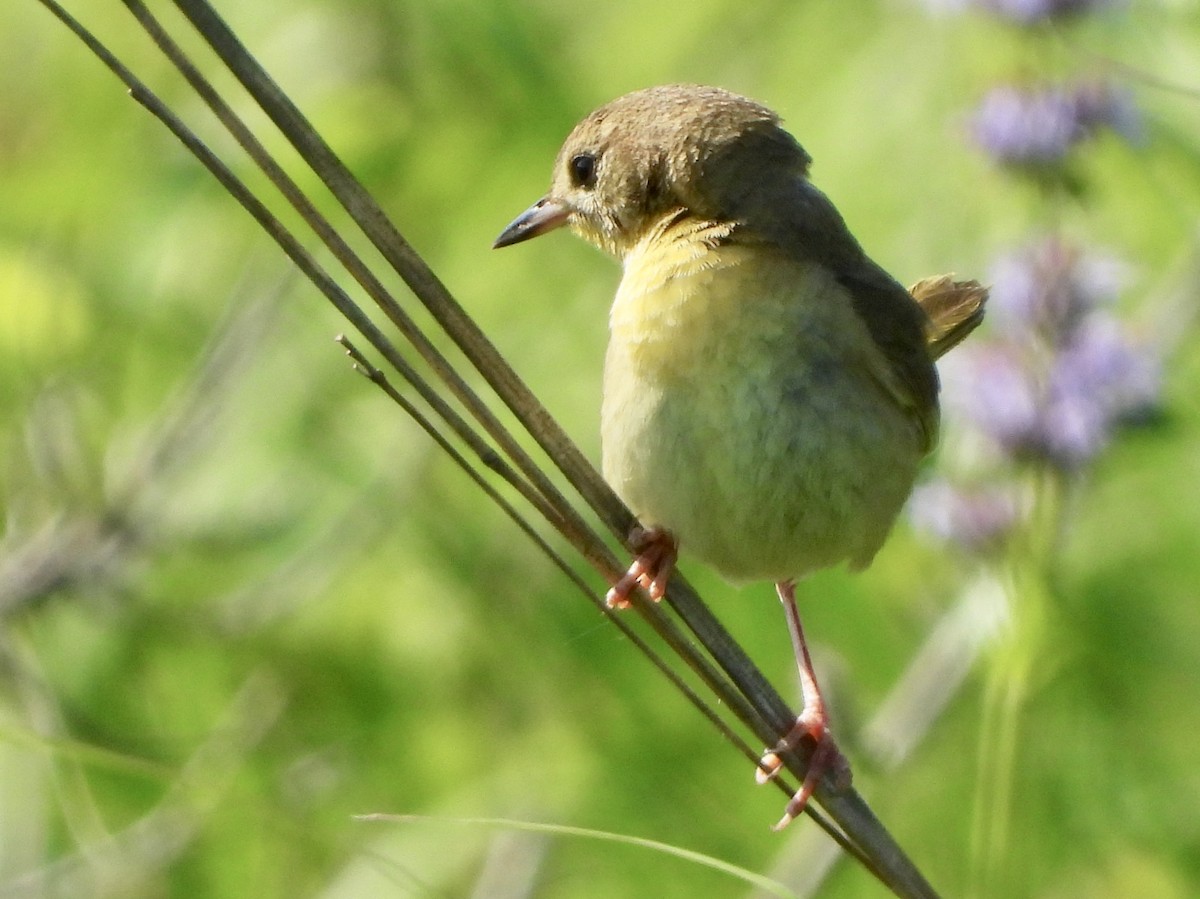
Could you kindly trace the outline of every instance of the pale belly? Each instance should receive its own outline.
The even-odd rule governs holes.
[[[795,266],[770,279],[733,255],[734,266],[698,269],[663,281],[655,290],[633,293],[628,286],[630,269],[614,304],[602,413],[603,470],[606,478],[644,524],[665,527],[677,537],[684,552],[697,556],[734,581],[790,579],[845,560],[856,566],[866,565],[882,544],[911,487],[923,450],[918,424],[870,374],[871,343],[843,297],[821,271]]]

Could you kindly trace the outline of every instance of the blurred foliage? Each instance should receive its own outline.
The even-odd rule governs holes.
[[[409,422],[352,373],[330,338],[344,327],[236,205],[34,0],[0,8],[0,498],[7,528],[0,549],[0,895],[223,896],[735,896],[746,888],[710,870],[628,846],[500,833],[447,820],[469,814],[555,821],[661,839],[767,872],[809,823],[775,836],[780,795],[754,788],[751,772]],[[615,266],[565,234],[492,255],[490,239],[544,189],[557,145],[575,120],[603,101],[645,84],[690,80],[721,84],[772,104],[816,159],[814,174],[872,255],[904,282],[941,270],[976,275],[1031,227],[1037,198],[989,166],[963,136],[967,112],[999,74],[1027,65],[1104,68],[1108,57],[1146,73],[1118,68],[1148,121],[1143,147],[1104,140],[1087,159],[1088,200],[1064,208],[1060,224],[1132,263],[1121,313],[1173,341],[1163,420],[1116,445],[1094,470],[1064,534],[1046,657],[1036,660],[1006,809],[976,809],[983,676],[972,677],[907,765],[887,773],[856,764],[859,787],[945,896],[979,894],[967,856],[974,815],[1011,815],[1007,862],[991,896],[1182,897],[1200,894],[1200,787],[1195,762],[1200,690],[1200,368],[1195,324],[1200,183],[1200,16],[1194,3],[1132,1],[1032,47],[1013,29],[981,15],[934,15],[915,2],[596,4],[311,1],[217,6],[591,456],[596,456],[599,373]],[[900,529],[867,574],[825,573],[803,586],[807,625],[851,722],[875,708],[967,578],[966,565]],[[224,151],[229,145],[117,3],[78,0],[69,7]],[[696,582],[769,674],[787,684],[793,673],[783,623],[766,585],[735,591],[697,570]],[[826,883],[823,896],[882,895],[862,870],[845,864]],[[375,811],[432,815],[407,826],[352,820]]]

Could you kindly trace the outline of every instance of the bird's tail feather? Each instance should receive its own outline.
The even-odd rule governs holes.
[[[952,275],[939,275],[920,280],[908,289],[927,316],[926,339],[931,358],[938,359],[968,336],[983,321],[989,290],[976,281],[955,281]]]

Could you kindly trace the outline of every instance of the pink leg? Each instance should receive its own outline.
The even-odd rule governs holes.
[[[818,686],[801,624],[792,581],[777,583],[776,588],[786,616],[799,671],[804,707],[792,728],[773,749],[765,752],[756,775],[758,783],[764,783],[775,777],[784,765],[779,753],[795,750],[806,737],[815,743],[803,784],[789,802],[781,819],[775,826],[776,831],[781,829],[802,812],[821,777],[830,772],[837,774],[839,785],[849,785],[850,769],[847,761],[838,748],[829,730],[826,707]]]
[[[630,543],[638,554],[626,574],[611,587],[606,596],[606,603],[609,608],[620,609],[630,607],[629,597],[637,586],[643,588],[655,603],[663,598],[677,558],[677,545],[670,533],[660,528],[654,527],[647,529],[637,528],[630,534]]]

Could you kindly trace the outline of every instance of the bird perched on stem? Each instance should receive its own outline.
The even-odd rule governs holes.
[[[494,246],[515,244],[564,225],[621,261],[624,271],[611,311],[602,408],[602,473],[643,524],[629,538],[638,558],[606,597],[610,606],[623,607],[639,585],[655,600],[663,596],[680,546],[736,582],[773,580],[785,611],[797,659],[804,705],[795,725],[760,761],[759,781],[771,779],[783,765],[779,755],[811,738],[814,746],[807,775],[777,828],[801,812],[824,773],[847,783],[850,770],[833,740],[796,607],[795,579],[840,562],[862,569],[878,552],[913,485],[919,464],[935,443],[939,417],[935,358],[967,335],[982,319],[986,289],[944,276],[920,282],[911,293],[867,257],[830,201],[808,180],[810,157],[767,107],[714,86],[670,85],[633,92],[594,111],[574,128],[557,156],[550,191],[504,230]]]

